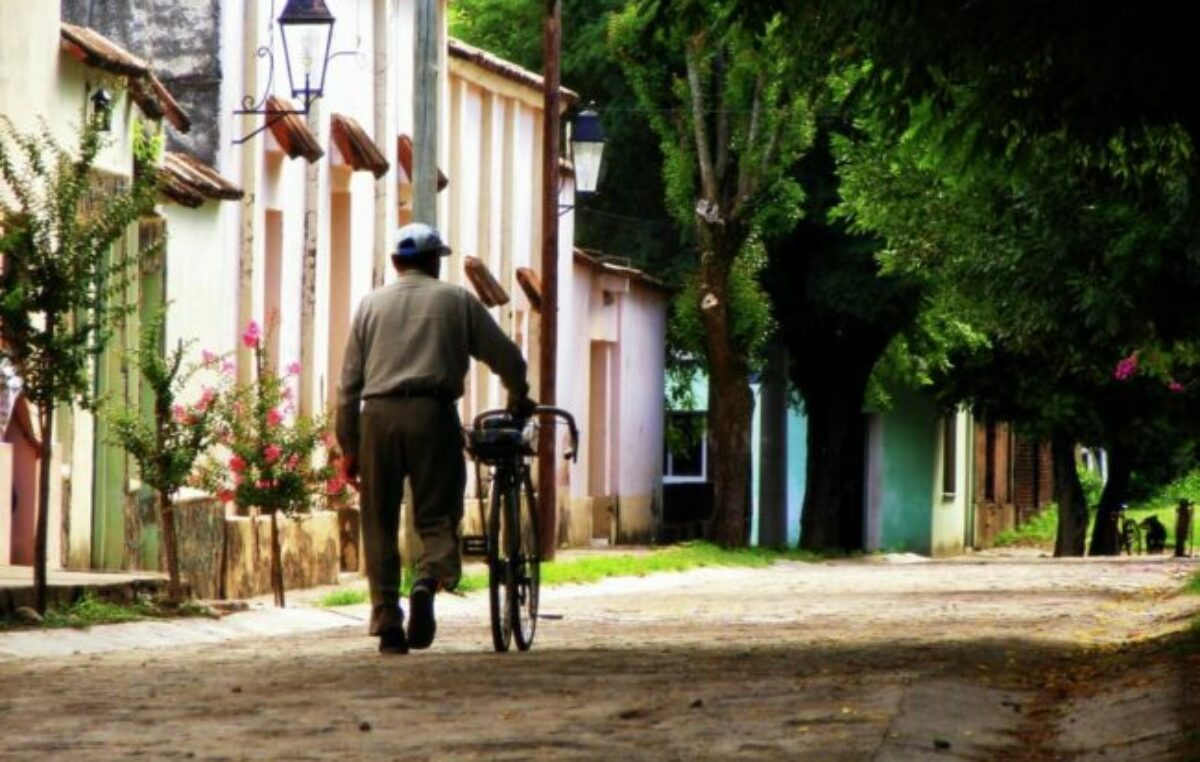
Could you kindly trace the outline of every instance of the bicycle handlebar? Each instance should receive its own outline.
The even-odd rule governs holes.
[[[573,414],[564,409],[551,406],[536,406],[530,417],[549,416],[563,419],[568,427],[570,438],[570,446],[564,451],[564,458],[577,463],[579,433]],[[480,428],[484,421],[493,418],[508,417],[520,424],[517,428],[524,428],[524,424],[529,419],[523,419],[506,409],[495,409],[479,413],[473,420],[474,428]]]

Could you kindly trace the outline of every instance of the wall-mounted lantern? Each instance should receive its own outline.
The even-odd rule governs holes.
[[[335,20],[324,0],[288,0],[277,21],[280,28],[291,96],[301,100],[301,108],[284,110],[266,107],[272,92],[275,60],[272,40],[257,49],[256,56],[269,60],[269,71],[265,88],[261,98],[256,102],[252,96],[244,96],[241,109],[235,110],[234,114],[260,114],[267,117],[263,125],[242,138],[233,140],[234,144],[242,144],[289,114],[308,115],[313,102],[323,96],[326,75],[330,58]]]
[[[572,160],[575,171],[576,185],[576,193],[585,197],[594,194],[597,190],[605,144],[605,136],[599,115],[593,102],[575,118],[573,125],[571,143]]]
[[[575,181],[575,193],[577,197],[584,198],[594,195],[597,191],[605,144],[606,140],[600,118],[593,103],[589,103],[588,107],[577,115],[571,126],[570,149]],[[559,217],[574,208],[575,204],[565,205],[559,204]]]
[[[107,132],[111,131],[113,106],[111,94],[103,87],[96,89],[89,98],[92,107],[91,118],[94,125],[102,132]]]
[[[313,101],[323,95],[324,83],[329,61],[335,20],[323,0],[289,0],[278,20],[280,28],[292,97],[302,98],[306,113]]]

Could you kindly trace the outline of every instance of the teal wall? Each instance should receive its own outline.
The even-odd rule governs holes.
[[[788,455],[787,491],[788,509],[788,545],[793,546],[799,545],[801,510],[805,494],[807,457],[807,425],[806,416],[800,410],[790,409],[788,419],[787,441]]]
[[[877,508],[882,511],[879,540],[879,548],[886,551],[903,551],[927,554],[931,551],[932,529],[932,502],[934,494],[934,480],[937,473],[939,435],[937,410],[930,401],[916,394],[897,395],[892,410],[883,415],[881,433],[883,438],[882,459],[882,494]]]

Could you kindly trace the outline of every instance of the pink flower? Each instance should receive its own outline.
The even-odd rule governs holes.
[[[297,361],[292,363],[287,367],[287,371],[288,375],[297,376],[301,373],[302,365]]]
[[[299,454],[292,454],[287,461],[287,467],[292,470],[295,470],[299,464]]]
[[[218,356],[210,350],[204,349],[201,354],[202,358],[202,364],[206,366],[210,366],[216,363]]]
[[[1173,393],[1181,393],[1185,390],[1185,386],[1181,383],[1177,381],[1173,380],[1168,384],[1168,390]]]
[[[190,423],[190,417],[183,405],[175,404],[172,408],[172,415],[175,421],[182,424]]]
[[[246,330],[242,336],[242,341],[245,346],[249,348],[257,348],[261,338],[261,331],[257,321],[251,320]]]
[[[265,460],[269,465],[275,462],[282,456],[282,448],[274,443],[265,447],[263,452]]]
[[[215,400],[216,394],[215,390],[207,386],[202,389],[201,396],[196,405],[197,409],[201,412],[206,412],[214,400]]]
[[[293,396],[293,392],[291,387],[284,387],[281,392],[281,399],[285,401],[290,401]]]
[[[267,413],[267,422],[270,426],[275,427],[279,426],[283,421],[283,414],[278,409],[272,408]]]
[[[1135,375],[1138,369],[1138,356],[1136,351],[1129,356],[1120,360],[1117,364],[1113,374],[1115,379],[1119,381],[1125,381]]]
[[[220,371],[224,376],[233,376],[236,370],[236,364],[231,360],[226,360],[222,365]]]
[[[247,464],[243,458],[235,454],[229,459],[229,467],[234,473],[239,474],[245,470]]]

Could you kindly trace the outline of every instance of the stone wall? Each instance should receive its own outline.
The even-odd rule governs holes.
[[[180,503],[175,507],[181,577],[196,597],[204,599],[253,597],[270,593],[270,517],[251,518],[225,515],[224,506],[211,498]],[[318,511],[299,519],[280,519],[281,543],[285,590],[337,583],[341,565],[338,514],[332,511]]]
[[[302,518],[294,519],[280,518],[281,550],[285,590],[337,583],[340,566],[337,514],[331,511],[317,511]],[[228,517],[225,523],[224,593],[226,598],[247,598],[271,592],[270,575],[270,516],[253,517]]]

